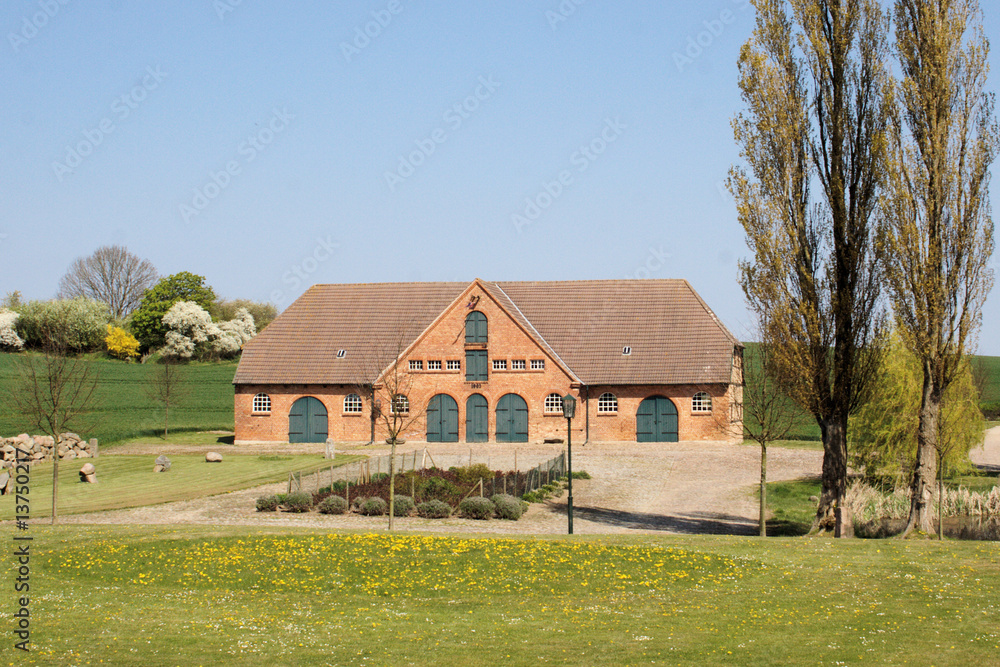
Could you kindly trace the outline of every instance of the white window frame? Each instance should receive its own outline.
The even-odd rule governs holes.
[[[530,366],[531,370],[545,370],[545,359],[531,359]]]
[[[606,392],[601,394],[598,400],[598,414],[615,414],[618,410],[618,400],[616,395],[610,392]]]
[[[553,392],[546,396],[544,403],[544,414],[563,414],[563,397],[557,393]]]
[[[343,412],[346,414],[359,414],[363,412],[363,402],[360,396],[354,392],[344,397],[343,406]]]
[[[712,412],[712,396],[706,392],[697,392],[692,398],[692,412],[705,414]]]
[[[423,370],[423,360],[409,360],[409,364],[408,368],[410,371],[414,371]]]
[[[461,371],[461,360],[446,360],[446,370],[454,370]]]
[[[495,371],[503,371],[507,370],[507,361],[504,359],[492,359],[492,369]]]
[[[397,394],[393,399],[391,407],[391,414],[405,415],[409,415],[409,402],[408,397],[404,394]]]
[[[516,359],[511,361],[511,370],[526,370],[526,361],[522,359]]]
[[[442,370],[442,362],[439,360],[428,360],[428,370]]]
[[[269,414],[271,411],[271,405],[272,405],[270,396],[266,393],[257,393],[252,400],[252,412],[259,414]]]

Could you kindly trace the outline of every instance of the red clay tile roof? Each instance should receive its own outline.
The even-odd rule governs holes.
[[[594,281],[480,282],[506,310],[584,384],[685,384],[726,383],[730,382],[733,348],[742,344],[727,330],[685,280],[598,280]],[[234,384],[353,384],[365,381],[372,373],[365,362],[374,358],[389,360],[413,341],[468,287],[470,283],[384,283],[314,285],[244,348]],[[399,331],[401,322],[404,331],[393,340],[385,339],[385,332]],[[621,354],[625,346],[632,348],[629,355]],[[346,357],[337,358],[340,349],[346,350]]]

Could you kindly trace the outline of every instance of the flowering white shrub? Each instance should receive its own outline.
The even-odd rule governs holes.
[[[163,322],[169,329],[165,337],[164,355],[190,359],[197,352],[218,354],[222,356],[230,356],[239,353],[245,343],[254,337],[256,333],[253,317],[246,308],[241,308],[237,311],[235,319],[217,324],[212,322],[210,314],[198,304],[188,301],[181,301],[173,305],[163,318]]]
[[[19,316],[17,312],[4,308],[0,310],[0,348],[5,349],[22,350],[24,345],[24,342],[17,333],[14,326]]]

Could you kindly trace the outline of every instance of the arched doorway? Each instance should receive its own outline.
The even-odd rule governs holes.
[[[467,399],[466,410],[466,442],[488,442],[488,403],[486,398],[479,394],[473,394]]]
[[[496,409],[496,442],[528,442],[528,408],[524,399],[517,394],[506,394],[498,401]]]
[[[427,410],[427,429],[426,438],[427,442],[458,442],[458,410],[457,403],[451,396],[444,394],[438,394],[431,398]]]
[[[669,398],[661,396],[653,396],[645,399],[639,405],[636,418],[637,432],[636,437],[638,442],[678,442],[678,415],[676,407]]]
[[[288,442],[295,443],[325,442],[328,436],[328,429],[327,412],[321,401],[314,397],[308,396],[299,399],[294,403],[289,413],[289,421]]]

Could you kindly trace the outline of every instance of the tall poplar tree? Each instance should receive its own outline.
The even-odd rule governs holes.
[[[963,358],[980,321],[981,309],[992,285],[992,272],[988,267],[994,244],[988,193],[989,169],[999,147],[993,96],[984,92],[987,73],[988,42],[982,31],[980,10],[975,0],[897,0],[895,4],[895,48],[901,75],[889,154],[884,236],[889,291],[903,340],[921,363],[922,381],[915,466],[911,484],[911,509],[904,535],[916,530],[935,533],[931,500],[941,436],[941,405],[945,393],[963,367]]]
[[[742,49],[739,62],[741,94],[747,108],[732,123],[746,168],[733,167],[728,181],[753,259],[741,264],[741,286],[759,321],[766,321],[765,342],[771,347],[783,390],[815,418],[821,431],[824,450],[821,496],[813,529],[851,535],[851,520],[841,512],[847,481],[847,418],[864,402],[879,365],[884,337],[884,317],[880,305],[880,267],[875,236],[879,199],[885,175],[882,154],[886,144],[888,105],[886,69],[888,18],[873,0],[753,0],[758,13],[754,33]]]

